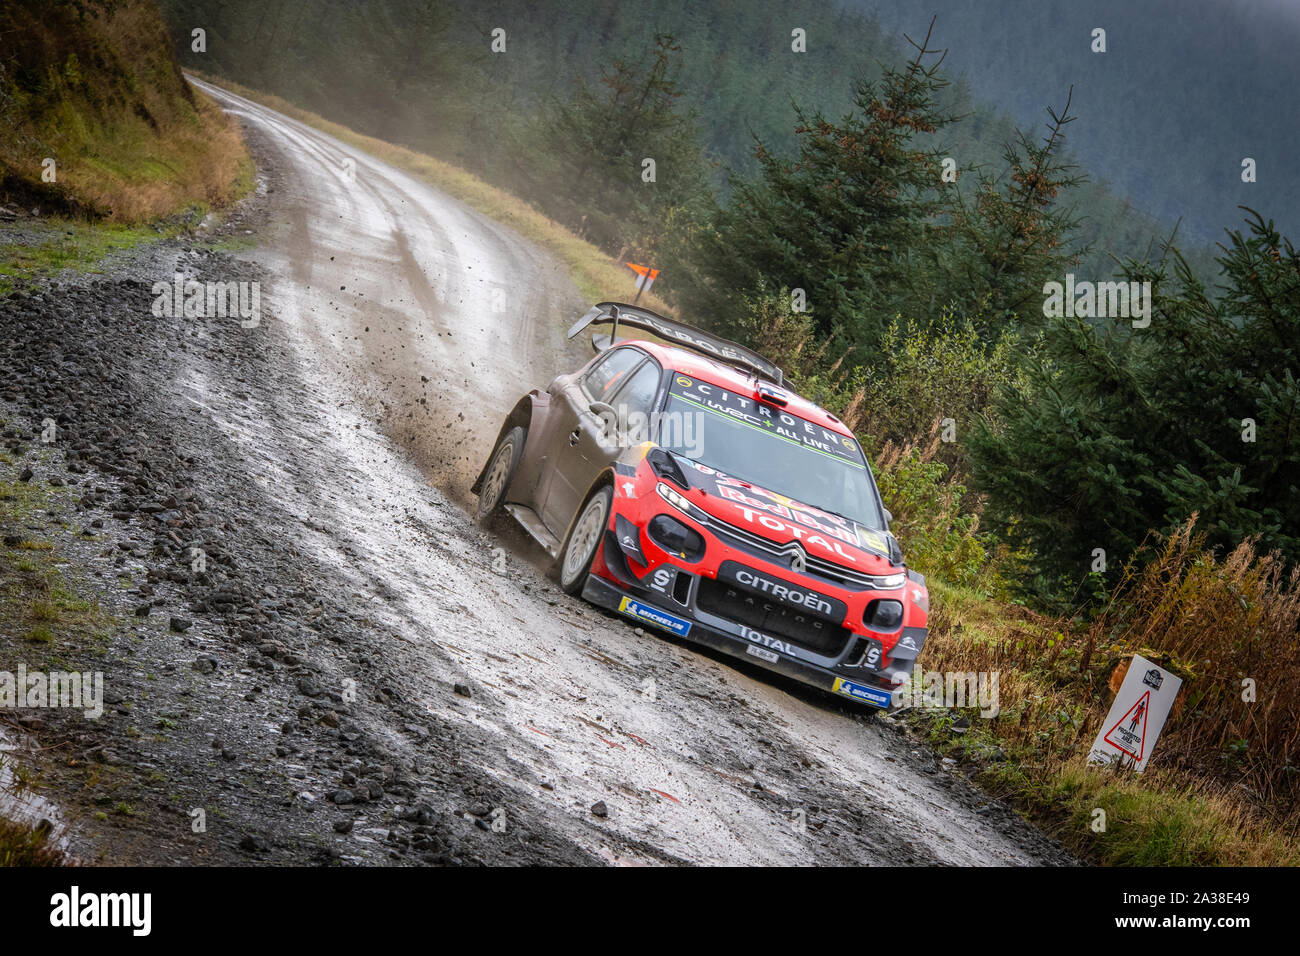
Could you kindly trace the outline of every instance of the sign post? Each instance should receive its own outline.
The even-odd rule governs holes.
[[[1122,685],[1089,754],[1088,762],[1092,764],[1129,766],[1137,772],[1144,770],[1166,719],[1181,686],[1181,679],[1138,655],[1134,655]]]
[[[648,291],[659,274],[660,270],[637,264],[626,263],[627,266],[637,273],[636,286],[636,296],[633,301],[635,305],[643,291]]]

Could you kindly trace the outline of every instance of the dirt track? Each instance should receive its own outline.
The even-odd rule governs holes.
[[[466,516],[467,490],[503,415],[521,392],[584,360],[562,331],[586,307],[557,264],[528,242],[406,175],[264,107],[199,84],[243,121],[259,158],[264,190],[255,203],[258,246],[235,255],[162,248],[149,262],[130,261],[109,288],[73,289],[0,305],[0,322],[19,349],[66,353],[40,311],[64,295],[76,314],[114,314],[113,330],[77,345],[79,369],[103,360],[132,400],[131,422],[171,448],[212,519],[170,528],[179,542],[191,532],[229,557],[213,575],[186,577],[165,593],[197,621],[183,644],[162,625],[138,633],[121,677],[137,725],[153,710],[184,713],[164,739],[126,738],[112,721],[89,732],[51,727],[88,747],[102,735],[142,806],[177,788],[132,777],[132,766],[183,768],[179,806],[222,805],[222,824],[197,837],[165,814],[97,826],[71,807],[71,846],[88,859],[141,861],[584,862],[1040,864],[1070,862],[1056,846],[946,769],[886,720],[869,721],[852,705],[630,626],[564,595],[543,575],[540,552],[515,535],[486,534]],[[263,325],[170,319],[165,337],[149,336],[148,284],[176,267],[212,280],[261,277]],[[163,558],[184,560],[147,513],[109,522],[103,535],[142,538],[136,521],[162,544],[128,553],[139,576]],[[68,419],[87,447],[72,457],[100,470],[111,500],[124,477],[105,472],[106,425],[92,428],[74,397]],[[182,665],[143,693],[141,658]],[[11,412],[40,417],[39,385],[12,398]],[[240,771],[210,770],[214,735]],[[217,660],[209,675],[190,665],[196,653]],[[356,685],[355,702],[335,690]]]

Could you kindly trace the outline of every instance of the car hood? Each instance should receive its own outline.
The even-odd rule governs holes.
[[[848,518],[834,514],[679,456],[675,456],[688,479],[687,498],[712,516],[780,544],[797,539],[809,554],[867,574],[884,574],[898,570],[889,559],[891,534],[868,528]]]

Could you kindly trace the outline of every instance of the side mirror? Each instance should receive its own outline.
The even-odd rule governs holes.
[[[892,564],[900,567],[904,565],[904,556],[898,541],[891,533],[889,536],[889,547],[890,553],[889,558]]]
[[[891,511],[887,507],[884,511],[884,518],[887,526],[891,524],[894,519]]]
[[[617,413],[613,406],[601,401],[593,401],[589,407],[590,412],[596,417],[609,422],[615,422],[617,419]]]
[[[609,335],[601,333],[592,333],[591,342],[594,352],[598,354],[608,349],[612,343]]]

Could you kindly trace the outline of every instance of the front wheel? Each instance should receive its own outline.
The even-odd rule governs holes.
[[[559,573],[559,582],[562,590],[571,595],[576,595],[581,592],[604,532],[608,525],[614,489],[607,485],[595,492],[582,508],[566,542],[561,558]]]
[[[476,516],[482,522],[498,511],[521,457],[525,439],[525,431],[517,425],[503,435],[493,452],[480,487]]]

